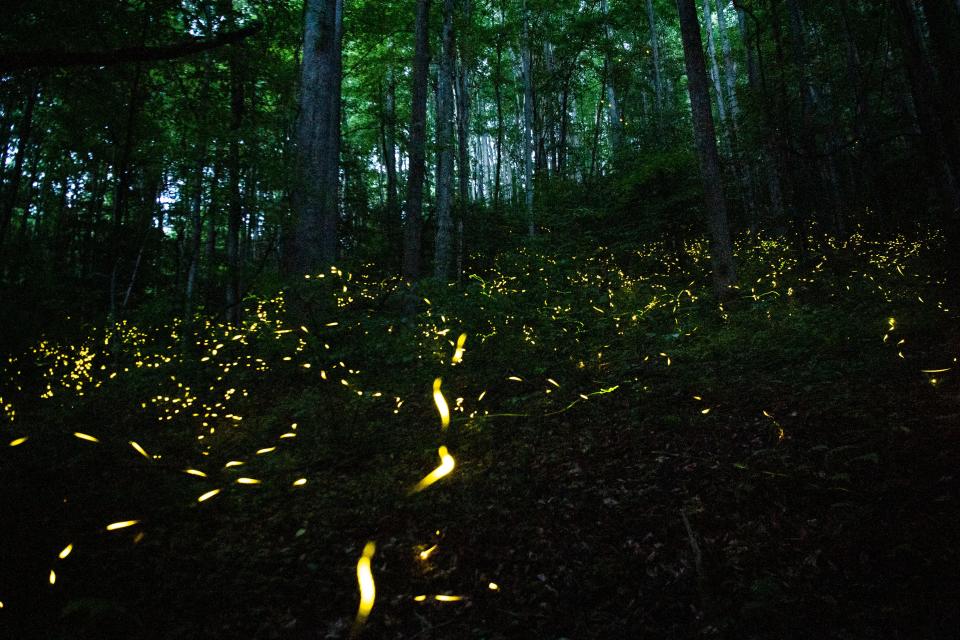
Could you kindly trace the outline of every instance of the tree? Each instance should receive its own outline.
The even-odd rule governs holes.
[[[296,175],[292,195],[296,231],[290,241],[288,264],[289,271],[303,273],[335,261],[338,247],[337,226],[339,215],[339,197],[340,110],[342,69],[342,0],[307,0],[305,7],[304,33],[297,120],[294,143],[296,147]]]
[[[698,19],[694,0],[677,0],[692,116],[695,142],[702,180],[711,240],[711,253],[715,291],[721,300],[729,295],[730,288],[736,281],[736,275],[725,200],[723,191],[718,150],[709,94],[709,88]]]
[[[412,282],[420,277],[421,254],[421,233],[423,197],[423,186],[425,174],[425,158],[427,83],[430,53],[429,48],[429,0],[417,0],[414,39],[414,55],[412,77],[412,97],[409,154],[409,165],[407,199],[405,214],[402,274],[405,280]]]
[[[441,281],[449,280],[452,254],[452,227],[453,165],[453,80],[455,60],[455,54],[453,30],[453,0],[444,0],[443,7],[442,48],[439,69],[438,90],[437,137],[438,156],[437,163],[437,202],[436,211],[437,227],[436,231],[434,277]]]

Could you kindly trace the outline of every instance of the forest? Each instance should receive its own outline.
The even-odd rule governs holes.
[[[960,250],[960,0],[35,0],[4,5],[0,27],[0,637],[47,640],[252,638],[538,639],[690,638],[883,640],[960,638]]]

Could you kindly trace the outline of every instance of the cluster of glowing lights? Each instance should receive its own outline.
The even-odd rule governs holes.
[[[196,493],[195,504],[246,490],[230,486],[270,483],[255,459],[297,442],[296,422],[274,440],[258,442],[232,460],[218,459],[216,445],[241,427],[253,388],[249,376],[292,370],[369,402],[380,402],[395,415],[406,405],[402,397],[367,388],[362,371],[326,354],[337,336],[371,336],[376,325],[345,316],[308,326],[284,324],[285,302],[280,296],[258,301],[249,319],[237,327],[202,319],[191,325],[175,320],[163,336],[124,321],[101,330],[80,345],[61,345],[44,339],[29,351],[44,376],[38,396],[46,401],[57,396],[84,397],[132,370],[161,371],[166,376],[140,407],[161,423],[194,429],[200,461],[181,461],[178,470],[208,482],[217,472],[229,477],[209,482],[215,487]],[[451,427],[451,413],[460,412],[468,425],[476,416],[554,414],[569,410],[578,403],[614,392],[636,380],[595,382],[630,338],[650,327],[668,326],[663,349],[636,354],[636,360],[654,368],[674,365],[670,344],[695,335],[708,284],[709,250],[702,240],[684,243],[684,261],[657,242],[636,250],[634,257],[657,265],[642,274],[627,274],[605,247],[592,256],[570,258],[571,268],[557,281],[543,266],[558,266],[556,257],[528,253],[498,264],[488,279],[470,276],[479,316],[487,318],[474,334],[478,343],[513,338],[534,356],[549,350],[566,352],[570,370],[550,372],[519,366],[504,378],[513,388],[541,392],[544,403],[525,413],[490,414],[488,391],[468,390],[448,403],[437,376],[431,391],[443,434]],[[932,238],[871,241],[858,232],[843,242],[828,237],[807,239],[819,257],[813,267],[802,270],[800,260],[784,240],[751,233],[736,240],[736,254],[747,267],[736,295],[773,319],[775,313],[792,314],[791,300],[824,291],[828,297],[847,296],[865,287],[897,314],[897,305],[921,305],[949,314],[950,308],[926,292],[945,285],[920,275],[914,262]],[[467,334],[453,330],[462,321],[424,297],[425,310],[417,317],[417,358],[453,367],[463,363]],[[306,278],[327,285],[340,311],[361,309],[401,283],[396,279],[383,280],[334,268]],[[354,629],[362,627],[373,607],[376,594],[371,564],[376,545],[368,541],[356,566],[360,600]],[[179,343],[192,340],[211,384],[186,384],[171,373],[187,358]],[[451,474],[457,464],[445,445],[438,447],[439,464],[409,490],[419,493]],[[883,340],[905,361],[909,353],[900,320],[882,316]],[[867,262],[843,277],[826,277],[840,251],[866,254]],[[957,356],[945,355],[943,361],[918,369],[936,387],[957,365]],[[160,459],[164,447],[157,440],[124,440],[135,453],[149,461]],[[535,295],[541,311],[533,318],[519,316],[513,298]],[[709,405],[697,394],[692,412],[709,420],[721,412],[722,405]],[[94,433],[72,432],[74,438],[93,444],[109,443],[111,435],[94,427]],[[15,399],[0,397],[0,421],[16,424]],[[457,602],[466,597],[448,594],[414,595],[414,602]],[[12,357],[8,362],[8,380],[18,393],[20,366]],[[265,344],[274,345],[273,357],[255,357],[243,351]],[[29,433],[10,433],[5,441],[11,449],[28,443]],[[583,329],[599,325],[597,333],[622,342],[598,344]],[[105,531],[119,531],[142,523],[135,518],[106,525]],[[419,560],[429,563],[440,547],[436,543],[417,552]],[[304,487],[309,479],[293,475],[281,481],[284,487]],[[779,444],[786,438],[785,429],[766,411]],[[548,327],[568,341],[562,346],[549,339]],[[247,464],[248,475],[232,478],[230,470]],[[57,556],[64,561],[75,548],[69,543]],[[52,568],[47,579],[54,586],[59,578]],[[490,581],[487,589],[498,592],[500,586]],[[502,398],[501,387],[491,397]]]

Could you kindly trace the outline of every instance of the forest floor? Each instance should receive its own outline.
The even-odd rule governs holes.
[[[747,235],[738,240],[741,294],[721,308],[710,299],[706,248],[694,243],[675,256],[659,245],[567,255],[557,250],[511,252],[457,286],[422,285],[414,314],[403,314],[399,284],[358,271],[317,274],[283,296],[250,300],[243,325],[141,321],[79,329],[10,357],[0,384],[0,638],[342,638],[357,630],[368,638],[960,638],[960,336],[958,288],[941,274],[941,245],[928,236],[869,238],[857,234],[846,240],[816,239],[805,254],[784,239]],[[363,628],[356,627],[358,560],[368,540],[377,544],[371,563],[377,598]],[[456,460],[452,472],[419,491],[411,490],[441,462],[440,445]],[[449,427],[441,426],[443,401],[453,414]]]

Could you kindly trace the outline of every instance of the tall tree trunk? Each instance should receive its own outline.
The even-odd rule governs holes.
[[[650,39],[653,67],[654,84],[655,88],[658,117],[658,122],[662,125],[664,102],[664,95],[660,60],[659,41],[653,3],[653,0],[646,0],[647,15],[650,32]]]
[[[707,50],[710,63],[710,77],[712,81],[716,98],[718,114],[721,122],[725,124],[727,120],[727,110],[717,58],[713,27],[712,8],[712,0],[703,0],[704,28],[707,38]]]
[[[736,272],[722,184],[718,151],[709,93],[709,88],[696,7],[693,0],[677,0],[693,121],[694,135],[703,186],[711,239],[711,251],[715,291],[721,300],[729,295],[731,286],[736,282]]]
[[[37,86],[31,86],[29,91],[19,130],[17,134],[18,139],[13,171],[0,218],[0,252],[2,249],[7,232],[19,195],[27,149],[29,145],[32,132],[35,107],[38,97],[38,90]]]
[[[430,53],[429,48],[429,0],[417,0],[414,42],[414,55],[412,75],[412,97],[407,198],[402,265],[402,277],[408,281],[414,281],[420,277],[421,261],[421,233],[424,179],[425,175],[425,151],[427,96],[427,83]]]
[[[447,281],[450,276],[452,253],[452,213],[453,169],[453,82],[455,55],[453,32],[453,0],[444,0],[443,7],[442,46],[439,68],[437,122],[437,142],[438,148],[436,217],[437,221],[435,245],[434,277],[441,281]]]
[[[193,314],[196,284],[201,258],[203,220],[202,210],[203,200],[203,176],[205,165],[205,161],[203,153],[197,165],[193,195],[191,205],[191,228],[189,261],[185,286],[184,307],[184,321],[190,324]]]
[[[140,86],[143,72],[142,66],[138,61],[136,65],[128,96],[127,115],[124,133],[124,139],[116,169],[117,177],[113,203],[113,213],[111,239],[111,256],[112,262],[109,298],[109,314],[111,321],[117,318],[117,291],[120,265],[122,258],[122,228],[127,209],[130,184],[130,165],[134,147],[135,129],[141,98]]]
[[[728,36],[724,4],[725,0],[718,0],[717,12],[718,24],[718,36],[723,57],[723,73],[726,83],[730,120],[732,127],[736,128],[738,123],[740,108],[736,89],[737,65],[732,53],[732,47]]]
[[[458,73],[456,75],[457,86],[456,97],[457,114],[458,166],[458,201],[456,209],[457,250],[456,255],[456,276],[459,283],[462,272],[464,241],[463,233],[465,216],[470,200],[471,163],[469,142],[470,138],[470,67],[472,63],[472,55],[468,48],[467,37],[460,37]],[[469,25],[472,19],[472,0],[462,0],[462,21],[465,26]],[[482,183],[479,179],[478,184],[482,188]]]
[[[936,109],[931,75],[923,55],[922,42],[913,2],[909,0],[892,0],[897,14],[904,62],[920,129],[925,144],[921,152],[927,159],[929,176],[940,197],[948,233],[957,234],[957,214],[960,209],[960,183],[957,170],[951,163],[949,151],[946,147],[943,125]]]
[[[956,176],[960,177],[960,113],[957,108],[960,103],[960,18],[943,0],[921,0],[929,32],[929,39],[933,62],[939,82],[934,85],[934,92],[935,105],[940,118],[946,148],[952,168]]]
[[[722,72],[725,80],[728,103],[728,113],[731,154],[734,159],[734,172],[738,180],[745,210],[754,228],[758,226],[756,212],[754,188],[753,169],[739,142],[739,124],[740,110],[736,87],[737,65],[732,53],[732,47],[728,36],[725,12],[725,0],[717,0],[717,10],[718,26],[717,33],[723,58]]]
[[[533,173],[533,124],[534,116],[532,67],[529,22],[529,14],[525,0],[523,4],[523,29],[522,62],[524,92],[523,109],[523,143],[524,165],[525,207],[528,226],[528,235],[532,237],[535,233],[535,228],[533,208],[534,196]]]
[[[501,86],[503,78],[502,67],[502,47],[503,10],[501,5],[501,31],[496,38],[496,64],[494,82],[494,86],[497,120],[497,128],[496,137],[493,204],[495,210],[499,210],[501,201],[501,187],[503,146],[504,136],[504,119]]]
[[[599,153],[599,144],[604,103],[605,103],[607,76],[608,66],[605,64],[603,68],[603,74],[601,78],[601,82],[600,95],[597,103],[597,107],[594,120],[594,128],[591,149],[589,175],[591,179],[595,176],[598,167]]]
[[[738,21],[738,28],[746,51],[747,73],[747,81],[751,92],[757,99],[762,100],[766,129],[759,149],[759,165],[766,174],[767,189],[770,201],[770,214],[777,220],[781,220],[784,215],[783,193],[780,175],[780,167],[774,139],[770,132],[775,128],[771,125],[770,107],[759,55],[760,48],[758,35],[747,26],[746,11],[736,2]]]
[[[242,122],[244,115],[245,101],[241,59],[243,52],[239,49],[239,45],[233,45],[230,54],[230,92],[231,116],[228,149],[228,224],[226,242],[227,272],[227,280],[225,296],[227,322],[235,324],[239,323],[241,314],[240,296],[241,292],[241,273],[242,265],[240,247],[240,238],[243,216],[241,185],[241,160],[240,155]],[[228,15],[233,15],[231,10]]]
[[[297,218],[295,235],[291,240],[290,255],[287,262],[288,270],[303,273],[335,261],[338,247],[337,226],[339,215],[339,197],[340,115],[342,68],[342,16],[343,0],[306,0],[303,54],[300,76],[299,110],[295,132],[296,155],[296,180],[292,194],[293,209]]]
[[[398,194],[398,187],[396,163],[396,85],[392,67],[388,66],[386,74],[386,87],[384,121],[384,158],[387,182],[387,213],[390,226],[400,221]]]
[[[601,0],[600,7],[604,20],[604,35],[606,43],[605,67],[606,71],[606,92],[609,126],[607,132],[612,152],[615,157],[621,150],[623,137],[623,124],[619,105],[614,85],[614,61],[610,56],[610,50],[615,46],[613,42],[613,30],[608,18],[607,0]]]

